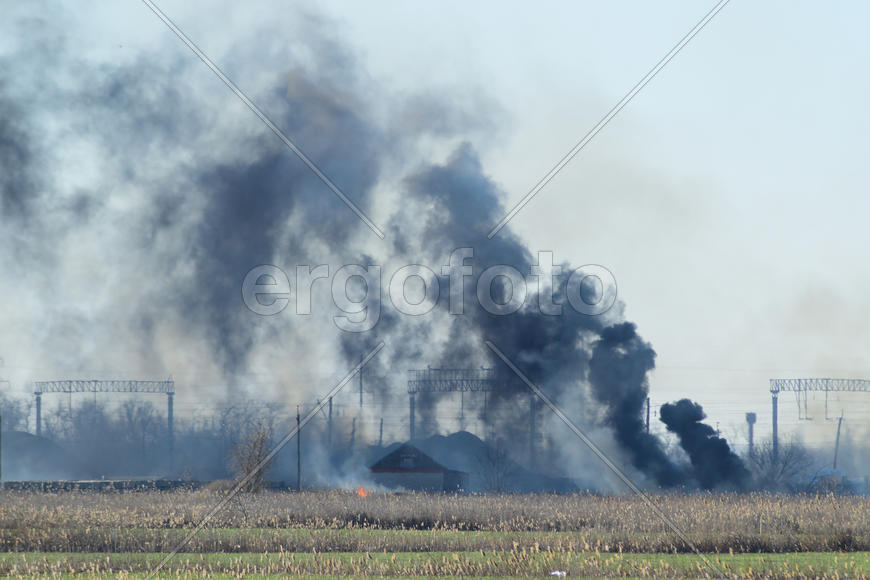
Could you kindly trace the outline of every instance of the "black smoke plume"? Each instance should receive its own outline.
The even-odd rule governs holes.
[[[644,428],[641,415],[656,354],[624,317],[621,302],[599,317],[580,314],[566,304],[566,275],[554,287],[554,301],[563,304],[562,316],[541,315],[534,285],[518,312],[500,317],[476,304],[476,277],[489,266],[510,265],[526,276],[539,257],[508,227],[490,241],[486,233],[505,213],[505,194],[486,172],[471,141],[496,113],[484,100],[462,111],[452,95],[396,96],[374,87],[350,50],[337,41],[329,26],[306,19],[297,35],[283,31],[274,38],[292,37],[307,49],[280,48],[283,70],[265,82],[244,61],[226,70],[343,191],[387,230],[382,242],[213,77],[164,30],[166,50],[142,50],[120,61],[85,56],[57,9],[41,7],[35,19],[9,17],[0,23],[0,34],[12,48],[0,56],[0,260],[0,298],[9,305],[0,326],[12,330],[0,337],[2,355],[28,368],[122,369],[124,375],[176,378],[179,403],[206,407],[226,398],[270,398],[287,405],[318,399],[378,341],[388,344],[365,371],[384,380],[367,381],[382,408],[365,407],[372,419],[407,407],[407,369],[435,366],[458,368],[499,367],[504,377],[485,417],[487,429],[519,449],[527,419],[529,390],[488,352],[484,340],[492,340],[532,380],[583,423],[609,434],[634,467],[660,486],[682,485],[686,476]],[[293,309],[269,318],[249,312],[240,298],[241,281],[254,266],[274,263],[293,276],[296,266],[329,264],[331,276],[343,264],[382,265],[386,277],[394,265],[423,264],[439,272],[455,248],[473,247],[475,276],[466,280],[464,316],[449,314],[447,280],[443,278],[438,308],[423,317],[397,315],[385,297],[377,326],[367,333],[342,333],[335,328],[328,282],[317,283],[312,292],[313,316],[296,316]],[[435,412],[441,395],[419,398],[421,437],[443,429]],[[576,440],[551,440],[553,450],[577,446]],[[403,438],[408,432],[397,428],[386,437]],[[21,287],[42,288],[44,292],[21,292]],[[26,381],[61,377],[25,376]]]
[[[651,475],[659,485],[673,486],[685,483],[685,472],[669,459],[658,439],[647,432],[642,417],[643,409],[648,393],[647,373],[654,368],[655,350],[637,335],[635,324],[624,322],[604,329],[594,345],[589,365],[592,391],[596,399],[605,406],[607,421],[613,428],[616,439],[627,451],[633,465],[642,471]]]
[[[749,485],[750,475],[742,461],[730,448],[726,440],[718,436],[713,428],[701,422],[706,416],[701,405],[685,399],[662,405],[660,412],[660,418],[669,431],[677,435],[681,446],[687,453],[693,468],[693,475],[703,489],[726,488],[744,489]]]

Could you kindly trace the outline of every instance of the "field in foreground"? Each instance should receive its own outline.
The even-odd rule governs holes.
[[[709,565],[693,555],[677,554],[659,554],[547,553],[519,550],[506,552],[352,553],[315,554],[311,553],[243,554],[177,554],[160,573],[164,577],[232,577],[256,575],[265,576],[400,576],[404,577],[451,576],[497,577],[546,576],[557,570],[565,571],[569,577],[703,578],[717,577],[717,570],[731,578],[862,578],[870,574],[870,553],[743,554],[711,556]],[[11,575],[91,576],[146,577],[164,558],[165,554],[113,554],[19,553],[0,555],[0,573]]]
[[[870,567],[870,499],[860,497],[747,495],[656,495],[653,500],[707,557],[697,557],[639,498],[628,496],[483,495],[373,494],[363,498],[354,493],[335,491],[246,495],[235,498],[188,541],[163,569],[173,576],[262,574],[266,575],[545,576],[558,569],[573,576],[682,577],[715,577],[718,573],[739,578],[867,577]],[[184,540],[222,496],[218,492],[72,493],[43,494],[5,491],[0,498],[0,575],[145,575]]]

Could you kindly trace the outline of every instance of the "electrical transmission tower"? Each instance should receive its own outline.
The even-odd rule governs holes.
[[[806,401],[808,392],[825,392],[825,415],[828,419],[828,392],[870,392],[870,380],[856,379],[809,378],[807,379],[770,379],[770,390],[772,398],[772,438],[774,459],[778,458],[778,397],[780,392],[794,392],[799,397],[798,401],[800,406],[800,397],[803,396],[804,412],[806,419]]]
[[[42,423],[41,399],[43,394],[62,393],[70,395],[74,393],[125,393],[148,394],[167,394],[167,409],[168,447],[170,468],[174,461],[174,432],[173,403],[175,391],[173,379],[163,381],[109,380],[65,380],[34,382],[32,386],[36,405],[36,435],[41,437]]]

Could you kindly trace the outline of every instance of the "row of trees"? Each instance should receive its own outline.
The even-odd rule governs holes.
[[[3,419],[3,430],[10,431],[25,431],[29,428],[32,409],[32,404],[30,400],[26,400],[12,398],[0,391],[0,415]]]
[[[277,420],[275,412],[263,404],[244,402],[223,405],[214,412],[191,420],[176,421],[174,445],[170,446],[165,410],[150,401],[128,400],[113,405],[87,400],[70,407],[61,404],[43,413],[42,440],[27,434],[32,406],[0,393],[0,413],[3,419],[2,430],[10,435],[4,439],[4,475],[7,479],[155,477],[165,476],[207,480],[229,478],[244,470],[243,449],[253,439],[267,444]]]
[[[95,401],[84,401],[71,409],[61,404],[51,412],[44,413],[43,435],[62,449],[53,465],[55,471],[36,474],[40,477],[75,478],[171,476],[202,480],[225,479],[253,474],[246,487],[252,490],[261,487],[274,460],[265,469],[254,470],[265,458],[274,443],[273,435],[279,428],[282,433],[292,427],[293,417],[280,418],[272,406],[250,402],[224,404],[211,413],[192,420],[179,421],[176,427],[174,455],[170,457],[166,415],[150,401],[128,400],[110,407]],[[775,457],[771,441],[766,441],[757,446],[753,454],[744,458],[747,467],[752,472],[756,488],[787,491],[803,491],[819,482],[817,475],[829,462],[796,441],[783,441]],[[479,467],[488,487],[496,491],[508,489],[519,469],[505,445],[497,442],[487,447]],[[27,431],[32,408],[26,401],[17,400],[0,393],[0,409],[4,431]],[[42,448],[27,449],[25,444],[22,449],[11,449],[12,455],[23,455],[18,462],[11,462],[7,477],[27,477],[33,474],[15,472],[17,467],[28,465],[27,452],[45,454]],[[292,456],[282,475],[295,471],[295,454],[292,448],[287,453]],[[311,447],[314,437],[307,442],[306,448]]]

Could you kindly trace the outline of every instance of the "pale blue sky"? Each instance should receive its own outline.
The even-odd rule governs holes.
[[[867,254],[868,176],[867,151],[870,44],[865,36],[870,8],[865,3],[731,2],[511,224],[537,249],[550,249],[571,263],[598,262],[615,273],[628,314],[659,352],[659,367],[652,382],[654,400],[689,395],[707,405],[713,421],[742,423],[744,411],[759,411],[759,432],[769,429],[768,377],[781,375],[870,377],[870,345]],[[487,170],[518,201],[714,4],[693,2],[621,3],[369,3],[354,10],[334,2],[318,4],[337,20],[341,36],[358,48],[371,75],[392,86],[477,87],[505,109],[504,133],[483,147]],[[857,396],[849,402],[856,421],[866,421],[870,401]],[[784,422],[794,419],[794,403],[783,400]]]

